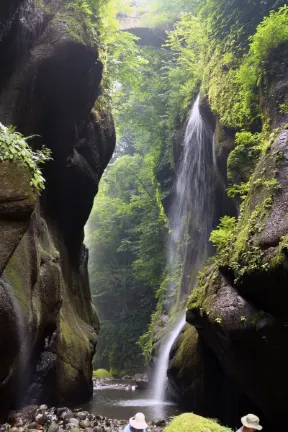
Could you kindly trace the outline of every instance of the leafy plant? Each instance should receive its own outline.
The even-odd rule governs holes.
[[[45,187],[45,180],[38,165],[43,164],[51,159],[51,151],[43,146],[41,150],[33,151],[29,146],[26,141],[34,137],[33,136],[25,137],[21,134],[17,132],[11,127],[8,128],[0,123],[0,161],[4,161],[6,160],[15,162],[17,164],[27,167],[30,172],[31,176],[30,184],[36,193],[40,193]]]
[[[213,231],[212,232],[210,236],[210,240],[217,249],[219,252],[225,249],[231,240],[233,235],[234,230],[236,226],[237,221],[235,217],[234,217],[225,216],[220,219],[220,223],[217,228]]]

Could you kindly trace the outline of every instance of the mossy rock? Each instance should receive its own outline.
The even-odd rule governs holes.
[[[110,372],[104,369],[99,369],[95,371],[93,371],[93,376],[94,378],[105,379],[112,379],[113,377]]]
[[[229,429],[220,425],[216,422],[212,420],[190,413],[186,413],[179,416],[175,417],[169,425],[164,430],[164,432],[233,432]]]

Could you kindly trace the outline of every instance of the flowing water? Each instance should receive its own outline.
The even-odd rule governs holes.
[[[193,274],[188,276],[189,281],[182,281],[182,295],[186,295],[190,292],[198,272],[203,263],[209,255],[209,237],[213,226],[214,216],[214,208],[211,190],[211,185],[214,176],[212,143],[213,139],[212,131],[206,126],[200,114],[199,105],[200,96],[198,96],[191,111],[184,138],[182,154],[178,170],[174,199],[169,216],[171,234],[169,243],[168,262],[173,274],[179,277],[179,268],[185,273],[186,267],[189,262],[189,272],[193,266]],[[169,294],[175,292],[175,283],[172,282],[169,289]]]
[[[174,198],[169,217],[171,232],[168,256],[171,280],[167,295],[168,304],[176,304],[186,300],[188,295],[193,289],[198,273],[210,253],[209,238],[215,219],[214,213],[213,188],[215,181],[215,172],[213,166],[213,133],[203,121],[199,108],[200,95],[198,96],[191,111],[183,142],[183,148],[178,170]],[[161,347],[155,373],[154,398],[160,401],[164,401],[170,351],[185,323],[184,312],[180,319],[175,323],[173,329]]]
[[[167,378],[167,372],[169,361],[169,354],[174,342],[179,334],[183,328],[185,324],[185,315],[183,314],[180,319],[176,324],[176,325],[169,335],[167,340],[162,346],[160,350],[157,366],[155,372],[155,379],[153,389],[154,398],[159,401],[165,401],[165,395],[166,385],[165,385]]]
[[[101,389],[95,389],[93,399],[89,404],[82,406],[83,409],[85,409],[94,414],[101,415],[110,418],[115,418],[123,420],[127,420],[133,416],[138,412],[143,412],[148,421],[163,419],[168,420],[169,417],[179,414],[179,411],[176,406],[168,402],[160,402],[154,399],[151,390],[135,390],[137,391],[126,390],[123,386],[123,380],[116,380],[108,382],[110,383]],[[134,385],[134,382],[129,382],[125,383]]]

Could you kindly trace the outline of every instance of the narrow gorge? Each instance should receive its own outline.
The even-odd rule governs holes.
[[[23,432],[28,429],[52,432],[120,432],[131,416],[142,410],[155,432],[232,432],[240,427],[242,417],[249,413],[258,416],[265,432],[285,429],[288,350],[286,346],[288,323],[286,308],[288,279],[287,169],[288,127],[288,6],[284,0],[149,0],[2,0],[0,11],[0,391],[0,432]]]

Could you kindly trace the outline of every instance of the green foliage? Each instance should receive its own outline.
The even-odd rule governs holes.
[[[205,28],[199,19],[190,13],[182,13],[179,20],[175,25],[173,30],[168,32],[165,46],[169,47],[172,50],[173,56],[167,68],[167,77],[170,87],[169,97],[171,108],[173,105],[175,111],[180,111],[182,119],[191,105],[192,101],[196,96],[199,91],[201,81],[204,67],[204,56],[208,42]]]
[[[212,232],[210,236],[210,240],[217,249],[219,252],[225,249],[230,242],[234,232],[236,225],[237,222],[235,217],[234,217],[225,216],[220,219],[220,223],[218,227],[213,231]]]
[[[280,104],[279,109],[280,107],[280,112],[283,114],[288,114],[288,103],[283,103],[285,104]]]
[[[90,275],[93,299],[100,319],[101,331],[101,339],[96,357],[96,366],[115,370],[119,372],[124,369],[132,373],[144,367],[140,347],[135,343],[148,327],[151,313],[156,307],[156,293],[161,284],[162,276],[165,265],[165,254],[166,221],[158,195],[158,185],[153,173],[155,160],[151,155],[143,156],[136,153],[132,155],[124,155],[120,157],[110,165],[102,180],[89,223],[88,230],[88,243],[90,250]]]
[[[103,379],[109,379],[113,378],[113,377],[110,372],[104,369],[99,369],[95,371],[93,371],[93,376],[94,378]]]
[[[192,304],[201,307],[208,285],[220,282],[215,267],[229,263],[236,276],[236,282],[246,272],[252,271],[264,265],[259,247],[250,239],[262,230],[274,194],[279,186],[273,173],[253,175],[260,158],[268,152],[270,143],[265,127],[261,133],[261,108],[259,102],[259,89],[268,82],[272,52],[288,40],[287,7],[283,1],[268,0],[264,2],[235,0],[153,1],[146,16],[151,27],[167,29],[167,40],[162,49],[137,46],[137,38],[120,30],[115,16],[129,6],[129,2],[117,2],[88,0],[77,2],[91,27],[101,34],[100,54],[104,66],[103,97],[112,99],[114,116],[117,128],[118,146],[113,162],[105,174],[93,211],[89,227],[89,244],[91,252],[90,270],[94,301],[99,313],[102,331],[96,361],[97,367],[131,370],[143,366],[142,352],[147,360],[151,352],[155,330],[162,327],[161,317],[164,295],[173,279],[180,288],[182,271],[181,264],[175,275],[171,275],[165,267],[165,237],[167,233],[166,220],[161,202],[170,193],[173,182],[172,171],[175,166],[174,155],[181,139],[180,132],[192,103],[202,84],[202,94],[207,97],[213,111],[222,124],[236,132],[236,146],[229,156],[228,164],[229,196],[242,196],[241,214],[237,225],[235,218],[223,217],[219,226],[211,235],[211,242],[216,246],[218,253],[214,266],[199,276],[198,288],[192,294]],[[263,202],[251,205],[249,197],[253,188],[263,191]],[[278,154],[274,164],[281,163],[282,156]],[[287,107],[283,102],[279,108],[283,113]],[[220,323],[221,317],[213,317],[214,321]],[[281,9],[271,12],[277,6]]]
[[[245,184],[249,179],[257,163],[262,152],[262,147],[261,134],[252,134],[251,132],[243,131],[236,134],[235,141],[236,148],[229,154],[228,161],[228,181],[230,185],[236,185]]]
[[[44,147],[40,150],[34,151],[30,148],[26,141],[34,137],[24,137],[21,133],[15,132],[13,128],[7,128],[0,123],[0,161],[8,160],[27,167],[31,175],[30,185],[36,193],[40,193],[45,187],[45,180],[38,165],[44,164],[47,161],[51,159],[50,155],[51,151]]]
[[[214,112],[220,115],[220,118],[223,125],[233,128],[246,128],[256,123],[260,117],[260,109],[258,101],[259,86],[269,71],[269,57],[275,48],[288,41],[288,23],[287,6],[284,6],[277,11],[271,11],[269,16],[265,18],[258,26],[255,33],[250,38],[250,48],[247,54],[239,52],[229,43],[238,39],[232,27],[230,34],[221,43],[214,40],[208,52],[208,56],[209,60],[206,67],[204,82],[211,106]],[[252,34],[251,22],[249,22],[249,33]],[[245,26],[240,32],[241,35],[245,34]],[[257,13],[257,21],[262,15]],[[277,33],[277,37],[273,36]]]
[[[174,418],[171,422],[164,430],[164,432],[232,432],[231,430],[218,424],[215,420],[211,420],[191,413],[186,413],[181,415]]]
[[[190,12],[194,12],[195,1],[191,0],[154,0],[148,5],[148,10],[144,16],[144,23],[149,27],[160,28],[168,30],[180,18],[181,13]]]

